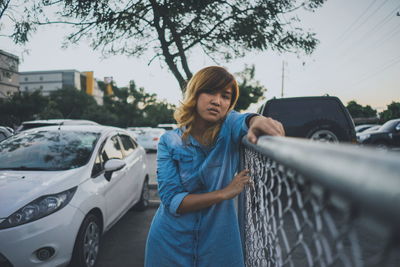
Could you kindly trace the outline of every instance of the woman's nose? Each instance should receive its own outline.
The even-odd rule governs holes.
[[[214,95],[211,100],[211,104],[219,106],[221,102],[221,97],[217,94],[218,95]]]

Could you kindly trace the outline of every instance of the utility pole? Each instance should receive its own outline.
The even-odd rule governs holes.
[[[281,98],[285,97],[284,96],[284,67],[285,63],[283,59],[282,64],[282,75],[281,90]]]

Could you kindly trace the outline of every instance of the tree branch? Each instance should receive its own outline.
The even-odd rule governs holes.
[[[8,7],[11,0],[8,0],[7,2],[7,0],[1,4],[2,8],[2,10],[0,10],[0,19],[1,19],[4,13]],[[5,0],[1,0],[3,1]]]
[[[185,85],[185,80],[184,78],[179,71],[174,61],[174,57],[170,54],[166,39],[165,38],[165,29],[163,29],[160,25],[160,20],[161,16],[159,11],[159,7],[155,0],[150,0],[152,6],[154,17],[154,27],[155,27],[161,44],[161,48],[163,53],[163,55],[168,66],[178,81],[179,84],[182,90],[184,90],[183,89]]]
[[[176,30],[175,26],[168,16],[168,13],[167,16],[164,16],[164,21],[165,19],[166,23],[171,31],[173,38],[178,50],[178,53],[177,53],[180,59],[183,70],[184,69],[187,79],[190,79],[192,76],[192,74],[190,70],[188,65],[187,60],[184,49],[183,48],[182,40],[180,35]]]

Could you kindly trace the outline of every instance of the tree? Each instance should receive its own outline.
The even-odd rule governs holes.
[[[126,128],[126,127],[137,126],[149,126],[154,127],[161,123],[166,123],[173,122],[173,115],[174,106],[163,101],[159,101],[156,94],[147,93],[143,87],[137,87],[134,81],[130,81],[129,87],[119,88],[113,85],[114,96],[104,96],[104,105],[106,110],[111,114],[114,114],[118,117],[113,125]]]
[[[88,95],[83,91],[70,87],[65,87],[61,89],[51,92],[50,97],[49,95],[49,100],[55,103],[55,105],[61,114],[63,118],[74,119],[80,119],[84,113],[86,109],[87,109],[91,106],[97,106],[97,104],[92,96]]]
[[[146,106],[146,107],[143,111],[143,115],[144,123],[141,125],[146,126],[155,127],[159,124],[162,123],[175,123],[175,121],[173,117],[174,109],[175,111],[175,106],[168,103],[162,101],[162,102],[157,101],[156,103]]]
[[[396,119],[400,118],[400,102],[394,102],[394,100],[391,104],[387,105],[387,109],[382,112],[379,114],[380,116],[381,123],[383,123],[387,121],[392,119]]]
[[[260,99],[261,100],[265,99],[263,95],[267,89],[258,82],[254,80],[255,70],[255,66],[253,65],[250,67],[246,66],[243,72],[235,74],[239,79],[240,96],[234,110],[240,111],[245,110],[253,103],[257,103]]]
[[[12,36],[15,42],[20,43],[26,42],[30,31],[34,31],[37,25],[60,23],[73,25],[75,30],[66,37],[69,42],[75,43],[83,39],[89,39],[93,48],[101,50],[105,55],[121,54],[139,56],[151,49],[154,56],[149,65],[154,58],[159,58],[165,62],[183,90],[186,81],[192,77],[188,57],[195,47],[201,49],[216,62],[243,56],[249,51],[258,51],[273,50],[281,52],[300,52],[311,53],[318,42],[314,34],[303,30],[298,24],[299,20],[294,11],[301,8],[312,11],[321,6],[325,0],[277,0],[229,1],[215,0],[189,1],[173,0],[163,1],[159,0],[127,1],[85,0],[43,0],[37,1],[24,13],[24,17],[15,21],[15,30]],[[46,13],[57,8],[61,20],[51,20],[55,15],[49,15],[43,20]]]
[[[47,105],[43,110],[43,111],[39,113],[37,117],[40,119],[46,120],[47,119],[60,119],[64,118],[63,114],[60,111],[56,102],[50,100]]]
[[[46,97],[42,96],[40,91],[36,91],[32,92],[20,92],[13,94],[10,98],[0,99],[0,125],[6,125],[12,127],[18,126],[24,121],[30,120],[34,120],[38,118],[37,114],[41,113],[48,104],[48,100]]]
[[[353,100],[349,102],[348,103],[346,107],[353,118],[368,118],[375,117],[377,116],[377,112],[376,110],[371,108],[369,105],[363,106],[357,103],[357,102]]]

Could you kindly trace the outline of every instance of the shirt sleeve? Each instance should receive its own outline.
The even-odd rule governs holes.
[[[176,163],[173,159],[166,138],[165,133],[160,139],[158,146],[157,157],[157,178],[159,195],[161,200],[163,204],[169,211],[172,215],[179,216],[177,210],[179,206],[184,198],[188,193],[182,185],[180,181],[180,177]]]
[[[246,118],[249,116],[254,116],[254,113],[246,113],[242,114],[238,112],[233,110],[228,115],[226,121],[230,130],[231,130],[232,137],[232,141],[236,143],[240,142],[241,138],[245,135],[246,135],[248,131],[248,127],[246,123]]]

